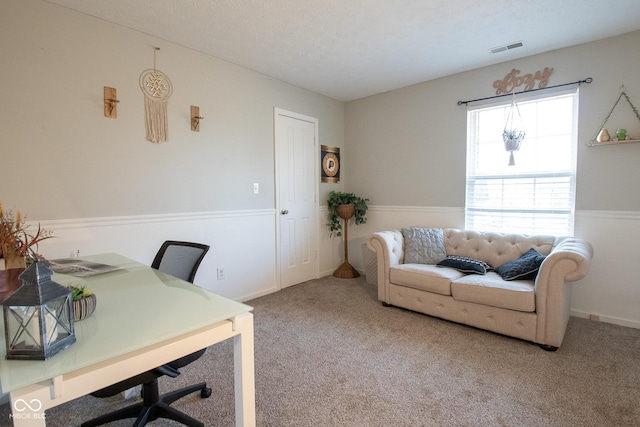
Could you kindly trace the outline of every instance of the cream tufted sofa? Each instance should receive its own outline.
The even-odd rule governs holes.
[[[368,244],[377,254],[378,298],[385,305],[393,305],[437,317],[537,343],[544,349],[552,351],[561,346],[569,318],[571,295],[571,281],[576,281],[586,276],[593,253],[593,248],[587,241],[573,237],[533,236],[512,234],[484,233],[454,229],[442,229],[446,254],[482,260],[494,268],[520,256],[532,248],[546,256],[534,280],[520,280],[506,281],[494,271],[483,274],[465,274],[451,268],[427,264],[404,264],[405,247],[403,234],[400,230],[377,232],[370,237]]]

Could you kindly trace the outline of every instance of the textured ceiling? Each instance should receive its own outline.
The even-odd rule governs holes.
[[[352,100],[468,70],[633,31],[640,29],[640,0],[297,0],[44,0],[184,46],[341,101]],[[490,49],[519,41],[523,41],[524,47],[493,54]]]

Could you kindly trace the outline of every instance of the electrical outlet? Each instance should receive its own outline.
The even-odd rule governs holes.
[[[217,280],[224,280],[225,278],[225,271],[223,267],[218,267],[217,270]]]

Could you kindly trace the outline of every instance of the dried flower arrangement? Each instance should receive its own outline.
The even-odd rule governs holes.
[[[25,217],[18,211],[14,214],[13,210],[4,210],[0,202],[0,254],[5,260],[5,264],[6,268],[15,268],[24,267],[25,263],[27,257],[38,257],[36,251],[38,243],[49,238],[54,237],[51,230],[42,229],[39,224],[36,234],[31,233]]]

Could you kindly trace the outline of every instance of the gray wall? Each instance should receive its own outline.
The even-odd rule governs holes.
[[[42,252],[51,257],[114,251],[147,264],[165,237],[200,240],[214,245],[198,274],[198,282],[229,297],[246,300],[278,289],[275,246],[273,107],[319,118],[319,144],[342,147],[342,183],[320,185],[319,214],[323,222],[325,193],[344,188],[372,199],[368,224],[350,229],[350,259],[361,267],[358,252],[368,233],[401,225],[462,226],[464,205],[466,110],[455,102],[493,94],[492,83],[515,67],[526,73],[553,66],[550,85],[591,77],[595,82],[581,88],[579,133],[576,233],[594,243],[596,254],[590,275],[576,286],[572,309],[577,315],[599,314],[603,320],[640,327],[640,282],[635,270],[640,229],[640,200],[637,189],[640,144],[594,147],[585,146],[607,115],[623,83],[635,104],[640,104],[640,32],[467,72],[345,104],[167,42],[38,0],[3,0],[0,4],[0,200],[6,208],[17,207],[31,219],[53,226],[57,238],[42,243]],[[153,66],[153,46],[161,47],[156,63],[173,81],[174,93],[169,102],[169,142],[156,145],[145,140],[143,97],[137,82],[141,72]],[[340,239],[330,239],[321,223],[320,272],[329,274],[342,260]],[[118,89],[118,119],[103,117],[103,85]],[[625,125],[632,135],[640,135],[640,125],[625,104],[609,129]],[[198,105],[203,116],[200,133],[190,132],[189,105]],[[227,280],[217,282],[215,269],[224,266]],[[261,194],[253,195],[251,183],[260,182]]]
[[[587,147],[586,143],[592,138],[606,117],[620,93],[620,87],[624,84],[631,99],[636,106],[640,106],[640,57],[637,53],[640,46],[640,31],[630,34],[462,73],[347,103],[345,113],[345,138],[350,156],[346,166],[349,171],[349,188],[368,196],[375,205],[392,205],[465,207],[466,107],[457,105],[457,101],[480,98],[494,95],[493,82],[502,78],[514,68],[526,74],[549,67],[555,68],[548,86],[581,80],[591,76],[594,83],[581,86],[580,90],[576,210],[593,210],[640,211],[640,195],[637,189],[640,144],[621,145],[608,147]],[[640,136],[640,123],[625,100],[619,104],[607,126],[611,132],[618,127],[626,127],[631,135]]]
[[[592,147],[586,145],[595,135],[619,96],[622,84],[636,107],[640,106],[640,31],[626,35],[547,53],[451,76],[347,103],[345,111],[345,139],[349,154],[345,167],[349,175],[348,188],[371,200],[372,207],[366,225],[356,228],[349,236],[362,243],[371,232],[411,225],[460,228],[464,226],[466,134],[466,108],[456,102],[494,95],[493,82],[502,78],[515,67],[525,75],[551,66],[554,70],[549,86],[593,77],[593,83],[580,86],[575,235],[592,242],[595,252],[589,275],[573,286],[572,315],[583,317],[597,316],[604,321],[640,328],[640,281],[636,269],[640,236],[640,194],[638,190],[640,157],[640,143]],[[640,137],[640,123],[624,98],[613,113],[606,127],[612,132],[619,127],[626,127],[632,136]]]
[[[176,45],[38,0],[3,0],[0,4],[0,92],[1,165],[0,170],[0,200],[7,207],[16,207],[28,214],[30,220],[99,217],[165,213],[263,209],[274,206],[273,110],[277,107],[318,118],[320,143],[343,147],[344,105],[337,101]],[[154,46],[160,47],[156,66],[172,80],[174,91],[168,102],[170,141],[158,145],[145,140],[143,96],[138,81],[141,71],[153,68]],[[119,100],[117,120],[103,117],[103,86],[116,87]],[[198,105],[203,119],[200,133],[190,131],[190,105]],[[253,182],[260,183],[260,195],[253,195]]]

